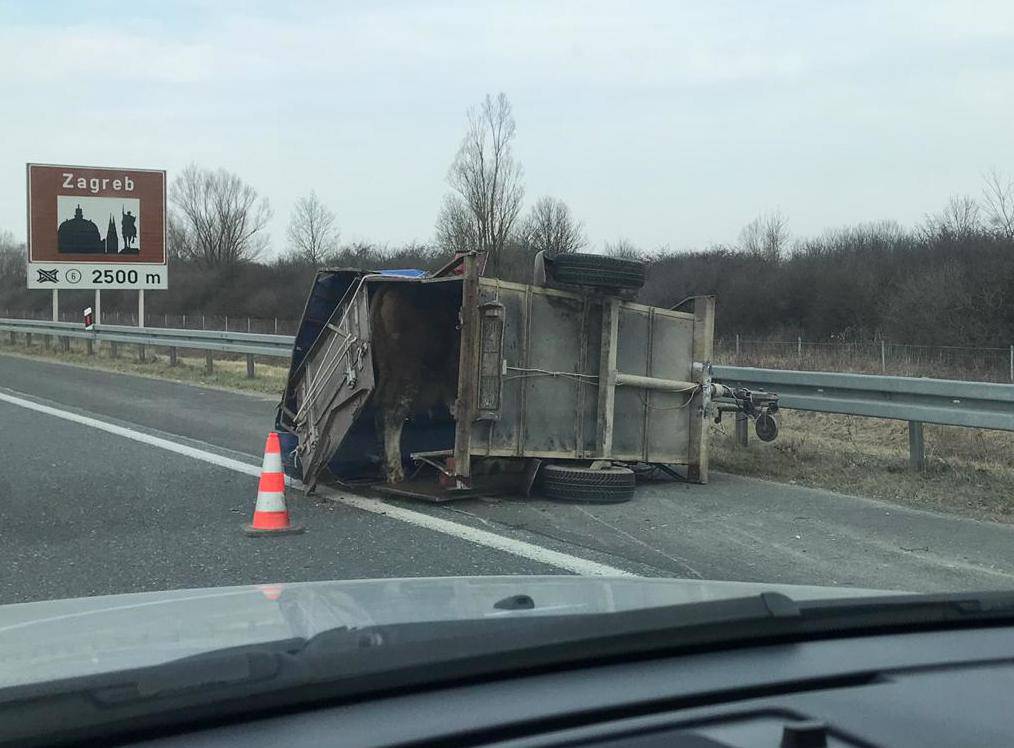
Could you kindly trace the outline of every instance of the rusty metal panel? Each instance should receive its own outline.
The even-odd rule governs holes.
[[[582,298],[534,293],[530,295],[527,371],[515,372],[524,376],[524,423],[522,435],[522,449],[526,455],[545,451],[571,453],[577,457],[576,428],[578,398],[577,391],[582,385],[578,377],[565,375],[581,374],[578,369],[581,328]]]
[[[596,455],[597,443],[598,397],[597,380],[587,380],[592,383],[579,388],[579,440],[580,456],[590,458]],[[586,300],[585,317],[582,327],[582,359],[579,369],[583,374],[594,375],[599,374],[601,352],[600,339],[602,324],[602,305]]]
[[[615,396],[615,412],[612,455],[643,456],[645,390],[639,388],[618,387]],[[621,306],[617,339],[617,370],[627,373],[645,375],[647,369],[649,313]]]
[[[312,487],[320,473],[360,413],[374,387],[374,371],[370,349],[369,309],[365,284],[360,284],[345,304],[339,305],[306,357],[305,372],[297,392],[297,412],[294,421],[299,440],[298,453],[305,483]]]
[[[503,378],[500,417],[494,421],[476,423],[473,429],[473,454],[485,454],[494,451],[502,453],[506,451],[520,455],[521,398],[523,381],[516,371],[508,371]],[[526,294],[524,288],[506,287],[491,279],[481,279],[479,298],[481,304],[499,302],[504,308],[501,353],[503,360],[516,367],[524,364],[523,347],[526,316],[525,300]]]
[[[480,305],[479,356],[477,420],[498,420],[502,407],[502,389],[504,372],[503,346],[504,324],[504,306],[498,302],[487,302]]]
[[[648,405],[646,426],[647,462],[685,463],[688,457],[690,420],[692,411],[688,404],[689,394],[652,390],[645,390]],[[693,322],[684,318],[674,317],[656,312],[652,320],[651,353],[647,375],[652,377],[676,380],[692,380],[693,344]]]
[[[502,355],[506,365],[499,420],[474,424],[472,454],[483,455],[587,459],[595,457],[598,411],[597,384],[602,338],[602,298],[482,278],[479,303],[499,302],[504,307]],[[616,389],[614,446],[611,454],[617,459],[687,464],[689,457],[689,427],[693,409],[682,406],[687,396],[677,393],[624,386]],[[625,302],[620,305],[616,370],[625,373],[682,381],[692,380],[694,316]]]

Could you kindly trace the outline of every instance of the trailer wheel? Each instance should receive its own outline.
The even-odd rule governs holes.
[[[595,469],[554,464],[543,466],[541,473],[541,492],[548,498],[565,501],[596,503],[616,503],[628,501],[633,497],[635,486],[635,476],[633,471],[625,467],[612,467],[601,469]]]
[[[549,265],[550,271],[554,279],[562,283],[613,288],[638,289],[645,284],[645,265],[642,261],[580,253],[568,253],[555,256]]]

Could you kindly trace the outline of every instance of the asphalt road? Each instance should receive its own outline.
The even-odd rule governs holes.
[[[389,576],[563,573],[588,570],[694,578],[916,590],[1009,588],[1014,586],[1014,528],[909,509],[855,497],[719,474],[706,486],[665,483],[642,485],[632,503],[594,507],[519,499],[471,500],[445,505],[371,500],[331,491],[331,499],[290,493],[289,509],[308,529],[304,535],[250,540],[239,531],[252,512],[257,483],[248,466],[257,464],[276,407],[272,399],[0,355],[0,414],[4,464],[0,478],[0,603],[109,593],[264,582]],[[145,441],[149,434],[191,448],[187,455]],[[40,413],[33,402],[56,410]],[[115,434],[95,426],[121,427]],[[245,472],[224,465],[231,462],[247,468]]]

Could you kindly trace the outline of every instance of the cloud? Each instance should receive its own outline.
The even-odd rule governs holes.
[[[683,11],[659,20],[659,6],[623,6],[596,3],[530,4],[410,4],[337,8],[318,5],[312,14],[296,6],[285,17],[220,12],[181,33],[166,21],[112,18],[71,25],[45,23],[7,24],[0,31],[0,63],[23,82],[46,83],[99,79],[193,84],[220,81],[298,84],[302,81],[343,80],[386,74],[409,78],[429,77],[434,88],[441,84],[440,75],[465,75],[508,70],[525,80],[554,80],[576,85],[637,85],[700,84],[790,76],[802,69],[803,57],[795,50],[772,46],[761,36],[710,33],[723,19]]]

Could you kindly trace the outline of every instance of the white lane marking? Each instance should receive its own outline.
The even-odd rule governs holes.
[[[207,462],[211,464],[245,474],[260,477],[260,467],[211,452],[175,442],[156,436],[102,421],[94,418],[69,411],[62,410],[26,399],[0,392],[1,401],[93,428],[182,455]]]
[[[625,577],[638,576],[630,572],[476,528],[400,507],[387,504],[380,500],[339,494],[327,489],[328,498],[351,507],[400,521],[581,575]],[[261,468],[254,465],[143,432],[104,422],[98,419],[45,405],[37,402],[0,392],[0,401],[89,427],[247,475],[259,477]],[[287,476],[287,483],[298,486],[298,481],[289,481]]]
[[[560,552],[477,528],[389,504],[379,499],[338,494],[330,489],[319,489],[332,500],[346,505],[456,537],[461,539],[585,576],[603,576],[632,577],[637,575],[617,568]]]

